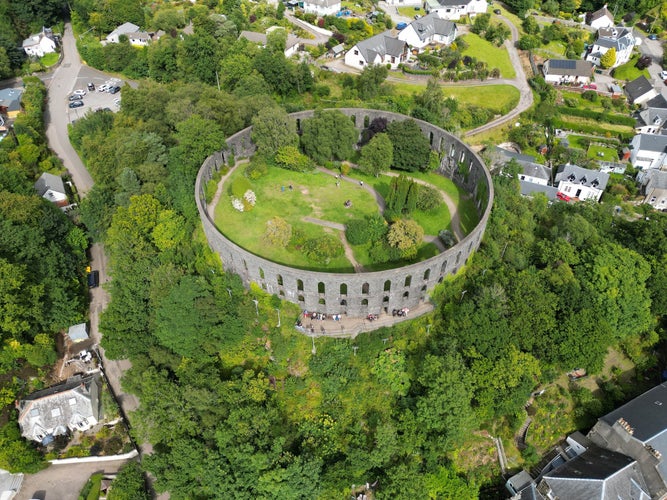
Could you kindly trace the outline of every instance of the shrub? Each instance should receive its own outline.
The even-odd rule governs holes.
[[[417,204],[417,208],[422,211],[428,211],[437,207],[443,202],[442,197],[439,191],[433,187],[429,186],[421,185],[418,193]]]
[[[305,242],[303,249],[305,254],[314,261],[319,263],[328,264],[332,258],[335,258],[343,255],[344,251],[343,247],[340,241],[334,236],[327,234],[321,237],[311,239]]]
[[[596,91],[592,90],[587,90],[582,93],[581,97],[586,100],[593,102],[597,102],[599,97]]]
[[[446,248],[450,248],[456,244],[456,240],[453,234],[450,230],[444,229],[439,231],[438,236]]]
[[[370,240],[369,235],[366,230],[367,225],[366,220],[362,219],[355,219],[346,224],[346,237],[349,243],[353,245],[359,245],[367,243]]]
[[[252,180],[256,180],[262,177],[268,173],[268,166],[264,159],[255,159],[244,169],[244,175],[248,178]]]
[[[311,170],[314,168],[314,164],[309,157],[303,154],[294,146],[284,146],[279,148],[275,156],[275,161],[278,166],[285,169],[294,171],[303,172]]]
[[[292,228],[290,224],[288,224],[286,220],[277,216],[266,222],[265,238],[268,244],[281,248],[286,248],[292,237]]]

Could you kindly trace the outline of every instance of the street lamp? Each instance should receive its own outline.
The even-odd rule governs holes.
[[[317,351],[316,352],[316,347],[314,341],[314,335],[315,334],[311,335],[312,347],[311,353],[314,355],[315,355]]]
[[[278,315],[278,321],[277,328],[280,328],[281,324],[280,309],[278,308],[274,309],[277,311]]]
[[[254,302],[256,310],[256,314],[258,318],[258,300],[256,299],[251,300]]]
[[[466,292],[467,294],[467,290],[463,290],[461,296],[460,301],[461,303],[465,294]]]

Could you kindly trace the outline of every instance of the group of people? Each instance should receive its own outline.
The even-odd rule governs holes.
[[[328,314],[316,312],[312,312],[304,311],[304,318],[315,320],[321,320],[319,321],[327,320],[340,321],[343,315],[339,314]]]
[[[373,321],[378,319],[380,317],[376,314],[368,314],[367,319],[372,322]]]
[[[409,309],[407,308],[403,308],[401,309],[393,309],[392,312],[392,316],[401,316],[399,317],[407,316],[408,312],[409,314]]]

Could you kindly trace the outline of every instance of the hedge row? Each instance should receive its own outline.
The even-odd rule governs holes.
[[[595,111],[583,108],[576,108],[560,107],[560,114],[591,119],[595,121],[628,126],[633,128],[635,124],[635,119],[628,116]]]
[[[594,135],[604,136],[608,131],[603,128],[604,127],[591,125],[576,123],[566,121],[556,117],[553,121],[554,128],[557,128]],[[626,133],[622,132],[611,132],[612,136],[617,137],[622,142],[629,142],[635,134],[631,132]]]

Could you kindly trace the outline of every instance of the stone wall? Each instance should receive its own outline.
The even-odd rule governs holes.
[[[490,175],[481,159],[458,138],[427,122],[415,120],[429,139],[433,149],[443,154],[438,173],[455,181],[473,196],[480,215],[480,222],[465,238],[453,247],[427,260],[400,268],[376,272],[354,273],[337,273],[300,270],[272,262],[240,248],[219,232],[206,209],[205,184],[233,153],[236,160],[252,155],[255,149],[251,139],[251,128],[244,129],[226,140],[227,149],[212,155],[205,160],[197,176],[195,191],[197,206],[210,247],[219,254],[226,270],[239,274],[246,286],[254,281],[267,292],[300,305],[302,309],[330,314],[338,313],[356,317],[387,312],[405,307],[411,308],[428,299],[430,290],[447,275],[456,274],[470,256],[479,246],[487,224],[493,199],[493,188]],[[390,121],[408,119],[399,114],[377,110],[346,108],[337,110],[351,117],[360,131],[375,118],[383,117]],[[313,110],[290,114],[300,124],[301,120],[313,116]]]

